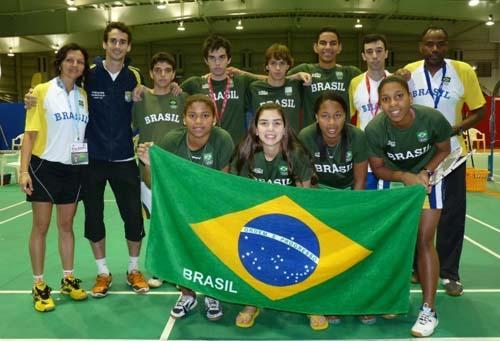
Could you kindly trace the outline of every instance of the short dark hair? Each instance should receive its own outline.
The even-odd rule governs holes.
[[[67,55],[69,51],[79,51],[83,54],[84,58],[84,70],[82,75],[77,81],[78,84],[87,74],[89,70],[89,56],[87,50],[79,45],[75,43],[68,43],[59,48],[55,56],[54,64],[55,72],[56,74],[60,75],[61,71],[61,66]]]
[[[150,68],[151,72],[153,70],[155,65],[160,62],[165,62],[172,66],[173,71],[177,70],[176,69],[176,64],[175,59],[170,53],[166,52],[159,52],[154,55],[153,56],[150,63]]]
[[[364,52],[364,45],[367,44],[375,42],[380,41],[383,43],[385,51],[386,50],[388,50],[388,46],[386,37],[384,35],[380,34],[368,34],[363,37],[362,46],[361,52]]]
[[[390,75],[382,80],[378,87],[378,90],[379,100],[381,96],[381,91],[384,85],[388,84],[389,83],[397,83],[401,85],[406,91],[409,95],[410,93],[408,83],[405,79],[400,76],[396,75]]]
[[[341,38],[339,33],[336,28],[329,26],[324,26],[326,27],[322,27],[316,36],[316,43],[319,39],[321,34],[325,32],[330,32],[336,34],[339,45],[341,42]]]
[[[132,41],[132,35],[130,30],[129,27],[122,22],[110,22],[106,27],[103,34],[103,41],[106,42],[108,41],[108,33],[114,29],[117,29],[122,32],[127,34],[128,38],[128,44],[130,45]]]
[[[217,50],[220,48],[224,48],[228,59],[232,58],[231,57],[231,43],[227,39],[222,36],[215,34],[213,34],[206,38],[204,42],[202,52],[203,50],[203,57],[208,60],[208,54],[212,51]]]
[[[441,26],[437,26],[431,25],[424,30],[421,35],[421,40],[423,39],[426,34],[430,31],[442,31],[447,39],[448,39],[448,34],[446,30],[442,27]]]
[[[282,60],[286,61],[289,66],[292,67],[293,65],[293,58],[290,51],[286,45],[278,43],[275,43],[268,48],[265,53],[265,64],[267,65],[270,59],[273,58],[277,60]]]
[[[188,109],[190,105],[196,102],[200,102],[204,103],[209,107],[212,114],[212,116],[216,117],[216,109],[214,103],[211,99],[211,98],[206,95],[202,94],[195,94],[187,97],[185,103],[183,112],[183,116],[186,116]]]

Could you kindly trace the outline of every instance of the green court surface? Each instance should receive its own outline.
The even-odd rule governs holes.
[[[408,314],[392,320],[378,319],[376,324],[369,326],[362,325],[355,317],[344,317],[340,325],[331,325],[326,331],[314,332],[309,328],[307,318],[303,315],[266,310],[262,311],[253,328],[246,330],[234,327],[235,317],[241,306],[224,304],[225,315],[221,320],[214,322],[208,321],[204,315],[202,295],[198,299],[198,306],[183,320],[169,319],[169,312],[178,296],[178,291],[171,285],[165,285],[144,295],[135,294],[127,286],[125,276],[128,259],[122,224],[111,191],[106,191],[105,221],[107,228],[107,258],[114,280],[110,295],[100,299],[91,298],[82,302],[72,302],[69,298],[55,293],[56,309],[49,313],[39,313],[34,310],[30,293],[32,281],[27,242],[31,227],[31,209],[16,184],[0,187],[0,266],[2,273],[0,280],[0,339],[26,339],[161,340],[200,340],[205,339],[228,340],[303,340],[318,339],[327,340],[350,339],[407,339],[411,337],[410,329],[415,319],[421,298],[419,286],[413,286],[410,295],[411,304]],[[461,265],[461,274],[465,292],[462,297],[451,297],[439,291],[437,299],[439,326],[431,339],[448,340],[500,340],[500,175],[497,170],[495,181],[488,183],[488,191],[484,193],[469,193],[466,226],[466,235]],[[83,238],[83,206],[81,203],[75,221],[76,250],[75,265],[76,275],[82,279],[84,288],[91,289],[95,275],[95,265],[88,242]],[[50,286],[57,292],[61,275],[57,246],[57,233],[53,222],[48,235],[45,277]],[[478,165],[485,167],[485,154],[478,154],[475,160]]]

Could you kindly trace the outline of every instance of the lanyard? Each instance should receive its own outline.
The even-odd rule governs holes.
[[[76,141],[79,142],[80,140],[80,133],[78,125],[78,121],[82,118],[80,115],[78,102],[80,99],[79,92],[77,87],[76,84],[75,84],[69,94],[64,90],[64,94],[67,100],[69,109],[72,114],[73,112],[74,118],[72,121],[72,125],[76,135]],[[59,77],[60,85],[65,89],[64,84],[60,78]],[[71,92],[73,92],[73,96],[71,96]],[[71,99],[69,98],[72,97]]]
[[[443,90],[442,91],[446,70],[446,63],[444,63],[442,69],[442,76],[440,85],[437,94],[434,94],[433,89],[432,87],[429,73],[425,65],[424,66],[424,72],[427,84],[428,91],[432,98],[434,102],[434,108],[437,109],[441,96],[442,98]]]
[[[371,101],[371,85],[369,79],[368,73],[366,73],[365,76],[365,83],[368,94],[368,99],[369,109],[372,117],[373,117],[377,114],[380,107],[380,105],[379,101],[376,102],[374,106],[374,111]],[[385,71],[384,74],[383,78],[387,77],[386,76]]]
[[[228,100],[230,96],[231,78],[229,77],[226,78],[227,80],[226,88],[224,92],[222,104],[220,113],[218,110],[216,98],[214,92],[211,76],[208,76],[208,80],[209,93],[210,97],[214,103],[217,122],[218,125],[220,125]]]

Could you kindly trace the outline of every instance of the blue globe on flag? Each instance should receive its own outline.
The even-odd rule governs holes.
[[[255,278],[269,285],[278,286],[286,286],[300,283],[313,274],[319,261],[319,242],[315,234],[306,224],[292,216],[281,214],[266,214],[253,219],[244,226],[239,236],[238,245],[239,258],[247,271]]]

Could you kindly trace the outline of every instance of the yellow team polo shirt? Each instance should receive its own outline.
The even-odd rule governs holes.
[[[436,109],[441,112],[452,126],[455,126],[462,121],[462,110],[465,102],[471,111],[483,106],[486,102],[482,93],[477,76],[470,65],[460,61],[445,59],[446,67],[445,74],[443,78],[443,67],[432,76],[429,72],[429,77],[432,91],[436,95],[441,86],[442,93]],[[413,99],[413,103],[428,106],[434,108],[434,100],[430,93],[426,78],[424,71],[424,61],[422,60],[405,66],[411,73],[411,80],[408,82]],[[464,151],[466,151],[462,135],[452,137],[451,142],[451,149],[455,150],[460,144]]]
[[[58,162],[66,164],[71,164],[71,146],[73,142],[83,141],[85,136],[85,129],[89,119],[87,98],[86,93],[82,88],[75,86],[68,95],[63,84],[58,76],[48,82],[36,86],[32,94],[37,98],[36,106],[27,111],[26,118],[25,131],[33,131],[37,132],[32,153],[42,159],[54,162]]]

